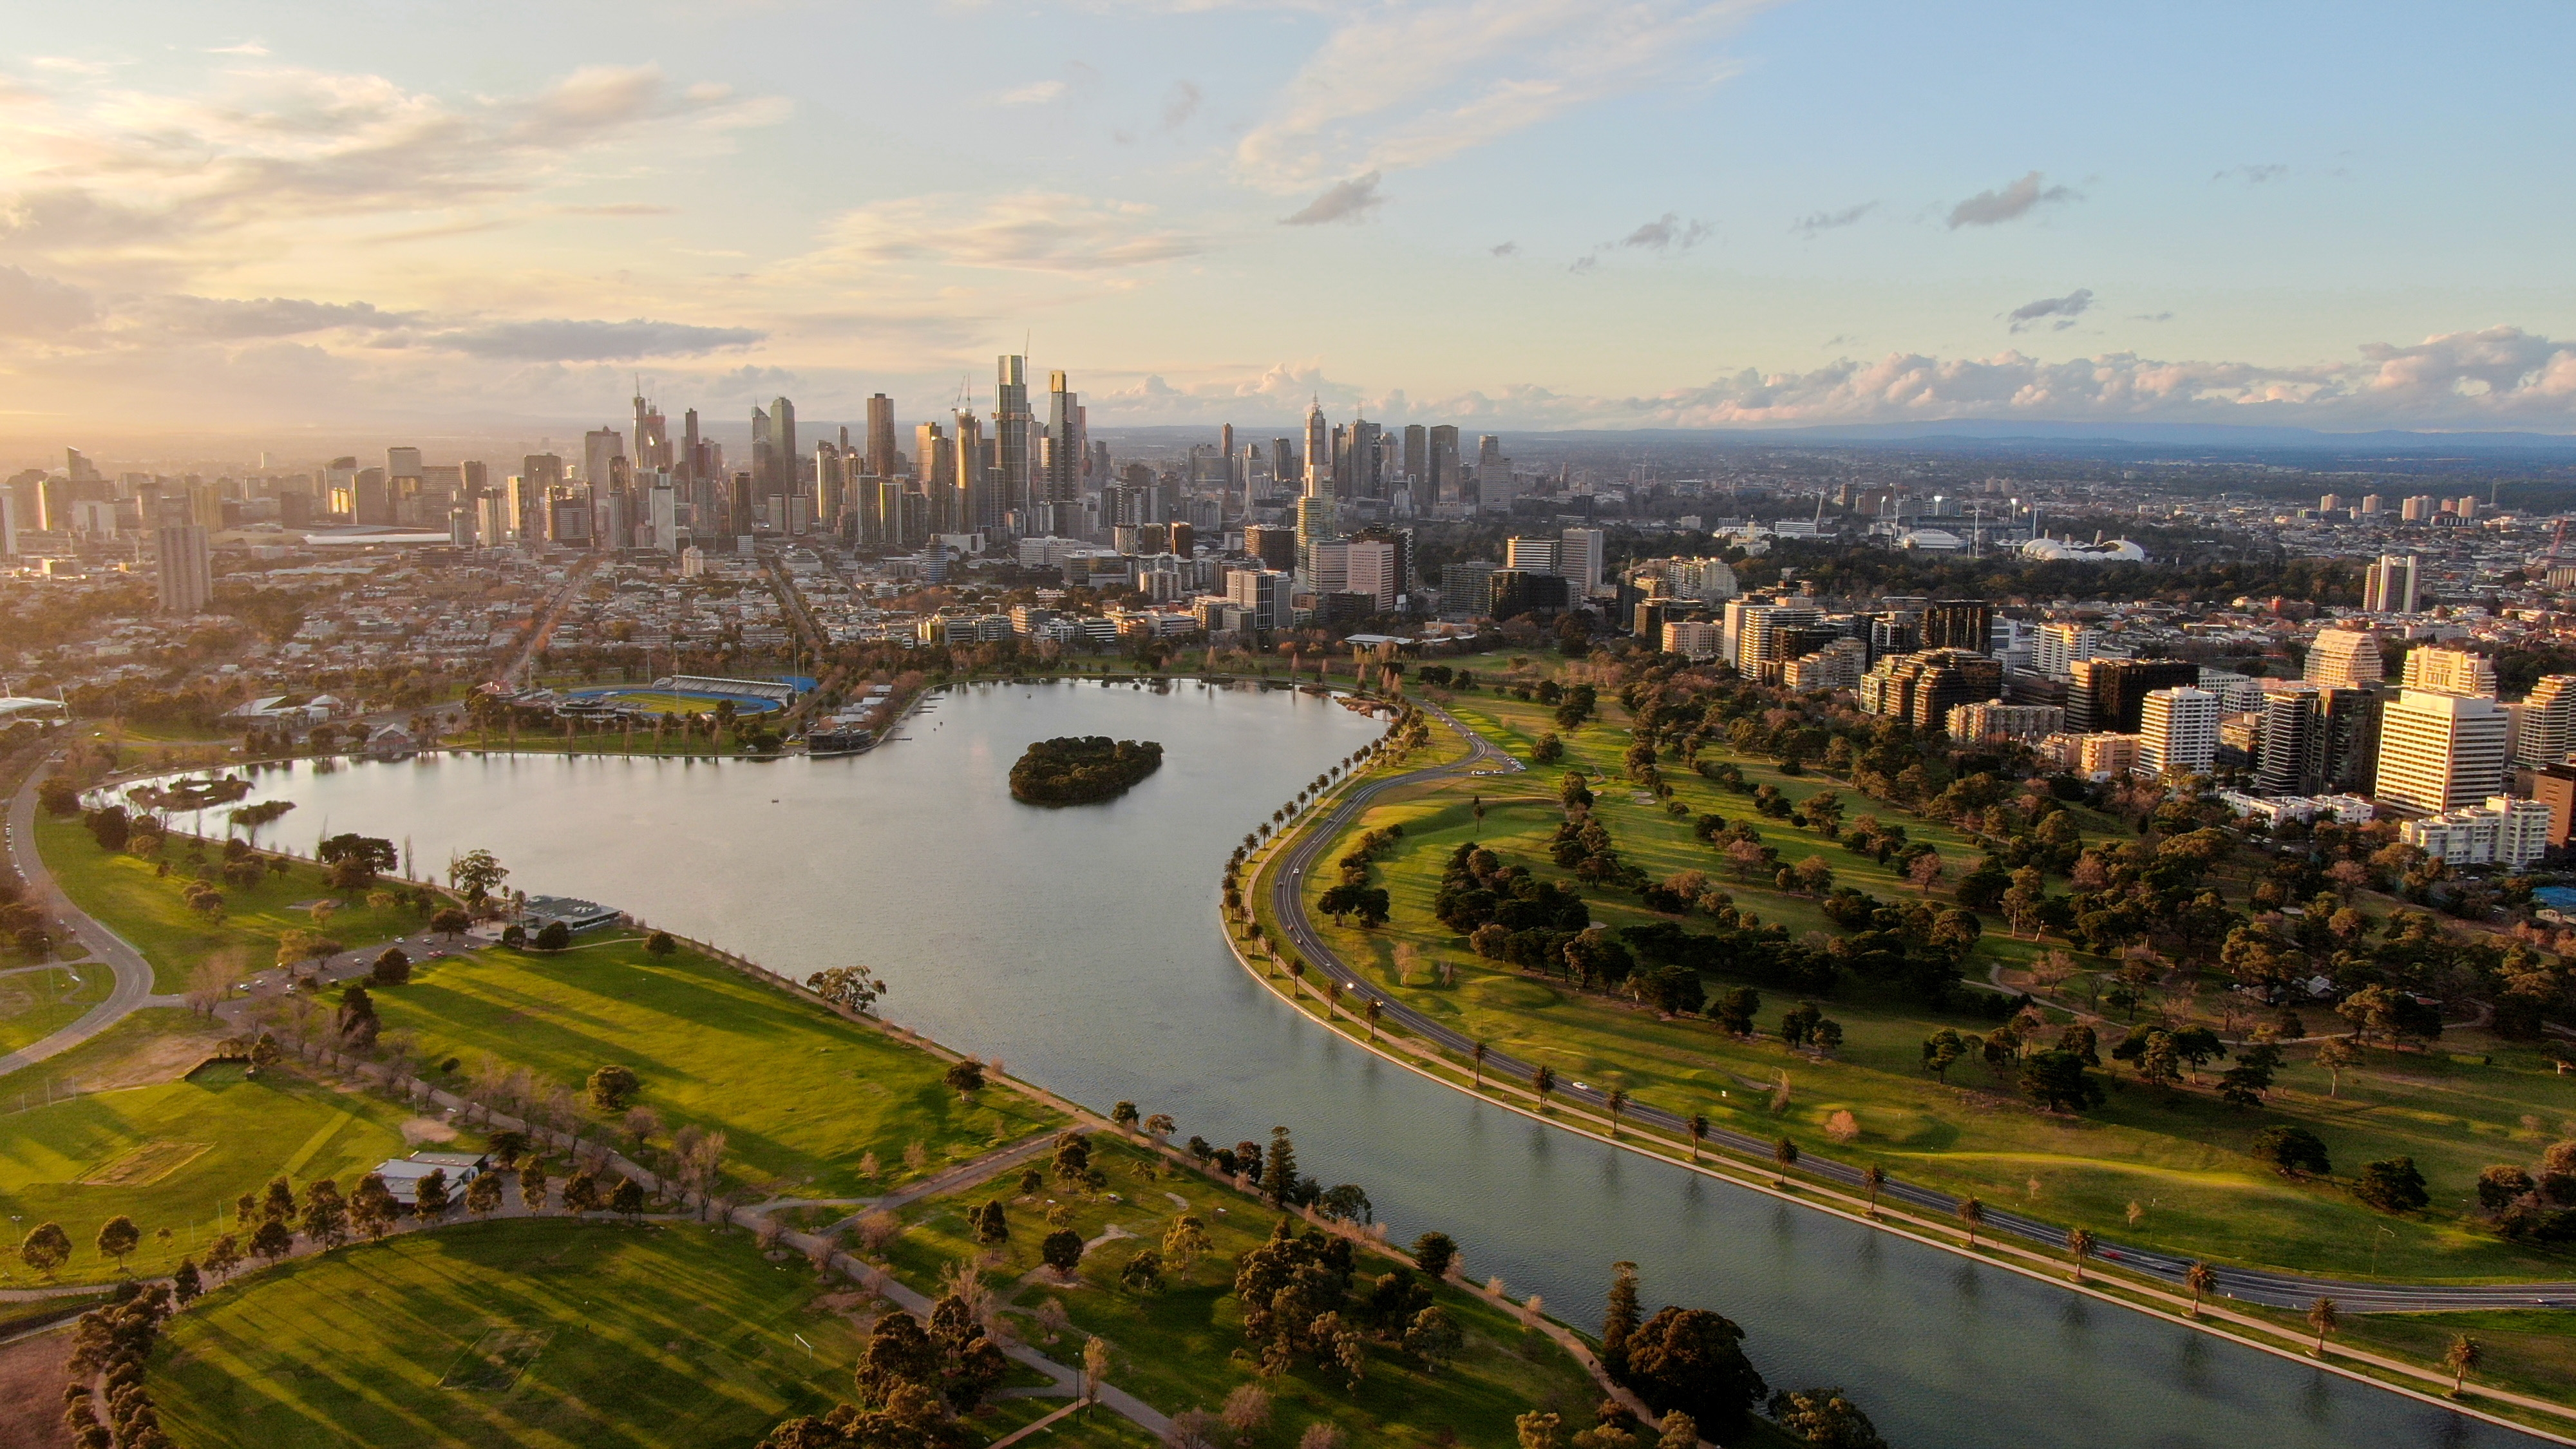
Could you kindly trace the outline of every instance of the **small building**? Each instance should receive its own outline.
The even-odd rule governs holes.
[[[387,1160],[375,1170],[396,1202],[405,1207],[416,1206],[419,1183],[433,1172],[443,1172],[452,1199],[488,1167],[488,1156],[480,1153],[424,1151],[403,1159]]]
[[[581,899],[549,896],[531,896],[522,901],[520,923],[533,935],[551,923],[562,922],[570,931],[577,932],[617,923],[622,914],[615,909]]]
[[[2423,849],[2429,857],[2454,865],[2498,865],[2517,869],[2541,857],[2549,847],[2550,808],[2542,802],[2499,796],[2489,798],[2483,807],[2469,806],[2406,822],[2400,840]]]

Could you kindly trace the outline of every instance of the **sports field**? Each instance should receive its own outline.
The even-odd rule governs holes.
[[[714,712],[720,703],[730,702],[738,714],[746,717],[778,712],[780,706],[773,700],[737,695],[677,691],[605,689],[578,691],[569,697],[574,700],[608,700],[625,709],[644,712],[690,715]]]

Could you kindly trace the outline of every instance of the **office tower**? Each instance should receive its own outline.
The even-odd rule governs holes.
[[[1555,538],[1515,537],[1507,540],[1505,567],[1510,569],[1551,574],[1558,572],[1563,540]]]
[[[953,464],[960,493],[960,521],[962,529],[970,531],[990,529],[997,524],[992,473],[986,460],[987,446],[981,420],[973,410],[962,408],[954,412]]]
[[[2427,522],[2437,515],[2437,502],[2431,495],[2417,495],[2406,498],[2401,505],[2401,522]]]
[[[2546,842],[2552,848],[2563,848],[2569,844],[2572,832],[2576,832],[2576,765],[2553,763],[2538,768],[2533,781],[2533,799],[2550,811]]]
[[[2267,691],[2260,712],[2260,739],[2255,761],[2254,792],[2267,796],[2305,796],[2324,793],[2327,749],[2326,690],[2304,684]]]
[[[2074,663],[2067,697],[2068,727],[2071,733],[2139,733],[2146,695],[2156,690],[2198,685],[2199,666],[2179,660],[2096,659]]]
[[[1230,493],[1241,489],[1245,481],[1245,475],[1238,471],[1239,461],[1235,456],[1234,429],[1231,423],[1221,424],[1219,449],[1223,470],[1223,488]]]
[[[2204,774],[2214,765],[2219,733],[2219,701],[2215,695],[2191,686],[2154,690],[2144,698],[2141,721],[2139,755],[2140,767],[2167,781],[2183,774]]]
[[[67,447],[65,451],[67,480],[73,483],[90,483],[103,481],[102,476],[81,450]]]
[[[1244,608],[1250,617],[1248,626],[1260,630],[1286,629],[1293,624],[1292,581],[1288,574],[1275,570],[1235,569],[1226,574],[1228,603]]]
[[[2550,675],[2540,679],[2522,704],[2521,726],[2513,763],[2526,766],[2556,765],[2565,762],[2571,750],[2576,748],[2576,675]]]
[[[836,444],[825,439],[816,443],[816,517],[836,529],[848,506],[848,485],[849,467],[853,460]]]
[[[1319,550],[1338,547],[1342,552],[1341,581],[1338,589],[1327,591],[1319,581],[1318,591],[1350,592],[1370,596],[1378,613],[1391,612],[1404,591],[1398,546],[1392,540],[1355,538],[1341,544],[1319,546]]]
[[[2321,631],[2310,644],[2303,675],[2307,681],[2331,687],[2376,686],[2384,681],[2385,670],[2375,634],[2365,629],[2331,628]]]
[[[356,471],[353,487],[352,517],[356,524],[388,528],[395,523],[394,500],[385,470],[373,467]]]
[[[1310,399],[1310,407],[1305,417],[1302,475],[1303,491],[1307,496],[1315,496],[1330,491],[1331,460],[1328,424],[1318,399]]]
[[[1295,570],[1297,554],[1297,538],[1295,529],[1269,525],[1251,525],[1244,530],[1244,550],[1247,555],[1260,561],[1265,568],[1285,573]]]
[[[1348,430],[1344,496],[1372,499],[1385,498],[1388,489],[1380,465],[1382,425],[1356,418]]]
[[[1428,432],[1427,478],[1432,502],[1463,503],[1465,479],[1460,449],[1460,433],[1457,427],[1449,425],[1433,425]]]
[[[1602,586],[1605,557],[1605,533],[1598,529],[1573,528],[1562,531],[1558,559],[1559,572],[1569,579],[1573,594],[1578,601],[1597,593]]]
[[[631,399],[634,417],[634,460],[640,472],[650,473],[673,470],[675,461],[672,448],[667,436],[665,416],[643,396],[639,385]]]
[[[994,434],[1001,479],[996,505],[1005,514],[1027,510],[1031,501],[1031,433],[1035,425],[1028,403],[1024,357],[1005,355],[997,359],[997,386],[994,419]]]
[[[2497,698],[2498,682],[2492,658],[2454,647],[2418,647],[2403,657],[2401,688]]]
[[[604,495],[611,486],[614,469],[614,460],[624,456],[624,439],[616,430],[603,428],[589,431],[584,438],[582,482],[587,485],[594,498]]]
[[[390,447],[387,451],[386,473],[396,498],[407,497],[417,492],[424,473],[421,450],[416,447]]]
[[[1982,599],[1951,599],[1935,601],[1924,611],[1922,627],[1923,648],[1928,649],[1959,649],[1984,654],[1989,652],[1992,620],[1991,606]]]
[[[796,492],[799,481],[799,457],[794,405],[784,396],[773,399],[769,412],[769,425],[772,445],[771,456],[772,473],[768,481],[768,491],[773,497]]]
[[[1078,504],[1082,496],[1081,462],[1085,449],[1076,395],[1069,388],[1067,373],[1055,370],[1049,376],[1049,415],[1045,501],[1061,506]]]
[[[866,399],[865,473],[881,479],[895,476],[903,470],[898,466],[894,412],[890,396],[878,392]]]
[[[955,461],[948,438],[938,423],[930,422],[916,425],[913,464],[915,475],[922,483],[924,492],[928,493],[932,485],[954,488],[957,483]]]
[[[1567,604],[1566,580],[1555,574],[1507,568],[1495,570],[1491,577],[1492,615],[1499,620],[1538,610],[1562,610]]]
[[[2355,511],[2359,517],[2374,517],[2383,511],[2383,495],[2372,493],[2363,496]]]
[[[1411,594],[1416,573],[1416,539],[1413,529],[1385,526],[1370,526],[1352,535],[1357,541],[1390,543],[1395,551],[1392,565],[1395,593]]]
[[[1504,460],[1499,435],[1479,435],[1478,454],[1478,464],[1480,468],[1486,465]]]
[[[1298,460],[1297,441],[1294,437],[1277,437],[1272,440],[1268,471],[1271,488],[1268,492],[1275,493],[1281,488],[1297,486],[1302,478],[1302,467]]]
[[[1297,499],[1295,521],[1299,571],[1311,577],[1311,550],[1315,544],[1329,540],[1337,535],[1336,512],[1330,494],[1311,492]]]
[[[2375,794],[2381,803],[2413,815],[2430,815],[2471,804],[2502,792],[2505,778],[2508,724],[2498,703],[2482,697],[2406,689],[2383,712]]]
[[[211,559],[207,527],[198,523],[163,525],[156,530],[158,578],[161,612],[172,615],[192,615],[203,611],[211,596]]]
[[[1467,618],[1486,617],[1492,614],[1492,577],[1497,570],[1493,563],[1484,561],[1467,561],[1444,565],[1441,574],[1441,610],[1445,614]]]
[[[17,490],[0,491],[0,557],[14,557],[18,554],[19,502]]]
[[[2383,555],[2365,571],[2363,609],[2370,613],[2412,614],[2418,612],[2420,605],[2420,558],[2415,555]]]
[[[2076,662],[2094,658],[2100,643],[2100,631],[2072,623],[2052,623],[2041,626],[2034,648],[2034,662],[2037,672],[2053,678],[2063,679],[2071,677],[2071,666]]]
[[[711,475],[704,470],[701,454],[702,445],[697,411],[693,408],[685,411],[683,423],[684,433],[679,456],[675,461],[677,474],[684,481],[694,483]]]
[[[1429,453],[1428,430],[1424,425],[1406,425],[1402,433],[1403,456],[1402,473],[1425,501],[1431,501],[1423,491],[1429,483]]]

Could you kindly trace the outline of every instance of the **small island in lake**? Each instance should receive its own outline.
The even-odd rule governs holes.
[[[1009,774],[1013,797],[1025,802],[1049,807],[1100,802],[1121,794],[1160,768],[1163,750],[1159,742],[1123,740],[1096,737],[1062,737],[1031,743]]]

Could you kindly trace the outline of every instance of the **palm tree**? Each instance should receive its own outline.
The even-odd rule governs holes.
[[[1799,1151],[1795,1142],[1787,1136],[1782,1136],[1775,1142],[1774,1157],[1778,1171],[1775,1180],[1775,1186],[1787,1187],[1787,1174],[1798,1160]]]
[[[1628,1095],[1623,1088],[1614,1086],[1608,1092],[1605,1100],[1609,1115],[1609,1128],[1612,1139],[1617,1139],[1621,1116],[1629,1101]]]
[[[1555,1076],[1551,1068],[1543,1064],[1535,1068],[1532,1075],[1532,1087],[1537,1098],[1539,1111],[1544,1116],[1548,1097],[1555,1085]]]
[[[2455,1386],[2451,1397],[2457,1398],[2465,1396],[2465,1373],[2480,1366],[2483,1359],[2483,1347],[2465,1332],[2455,1337],[2447,1349],[2443,1361],[2455,1374]]]
[[[2095,1236],[2089,1229],[2078,1227],[2068,1232],[2067,1243],[2073,1263],[2073,1280],[2082,1283],[2085,1262],[2094,1252],[2097,1241]]]
[[[1472,1059],[1475,1089],[1481,1092],[1481,1075],[1489,1050],[1486,1041],[1478,1040],[1472,1046]]]
[[[1954,1210],[1965,1231],[1968,1246],[1973,1249],[1976,1243],[1976,1231],[1984,1220],[1985,1212],[1982,1202],[1973,1195],[1960,1200]]]
[[[1874,1219],[1877,1215],[1876,1203],[1888,1175],[1883,1167],[1873,1162],[1864,1169],[1863,1182],[1868,1194],[1868,1215]]]
[[[1686,1125],[1690,1143],[1691,1162],[1696,1163],[1699,1158],[1700,1149],[1708,1134],[1710,1125],[1707,1117],[1703,1114],[1694,1113],[1689,1119]]]
[[[1292,1000],[1302,996],[1302,981],[1306,971],[1305,963],[1298,956],[1292,955],[1287,959],[1286,968],[1292,981]]]
[[[1377,1038],[1377,1029],[1383,1010],[1383,1001],[1373,996],[1367,1000],[1365,1007],[1365,1017],[1368,1029],[1368,1039],[1373,1043]]]
[[[2335,1303],[2330,1297],[2318,1297],[2310,1306],[2306,1316],[2307,1323],[2316,1333],[2315,1355],[2321,1359],[2324,1355],[2326,1338],[2339,1327],[2339,1313]]]
[[[1337,1019],[1339,999],[1344,987],[1338,978],[1334,977],[1327,981],[1326,995],[1328,1007],[1328,1020]]]
[[[2185,1285],[2192,1294],[2191,1317],[2199,1318],[2203,1296],[2217,1287],[2217,1277],[2214,1270],[2206,1263],[2196,1261],[2189,1266],[2184,1276]]]

